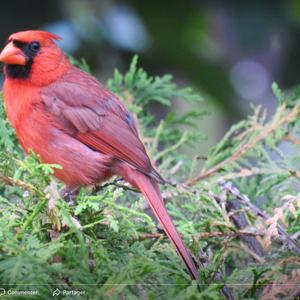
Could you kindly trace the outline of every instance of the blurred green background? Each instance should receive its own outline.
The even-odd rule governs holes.
[[[171,73],[179,86],[191,85],[202,94],[205,100],[203,107],[212,114],[199,122],[199,129],[208,136],[199,154],[205,154],[208,147],[214,144],[232,123],[244,117],[249,111],[250,103],[265,105],[271,113],[275,103],[271,90],[271,82],[276,81],[283,89],[290,89],[300,82],[298,51],[300,44],[300,1],[295,0],[259,1],[169,1],[149,1],[53,0],[49,1],[31,0],[23,1],[11,0],[1,2],[0,19],[0,37],[2,45],[12,32],[30,29],[46,29],[59,35],[64,39],[59,43],[65,51],[76,57],[84,57],[100,81],[104,82],[111,76],[114,69],[126,70],[134,52],[140,55],[140,65],[153,75]],[[186,106],[178,99],[173,108],[184,112]],[[158,105],[152,108],[161,118],[165,113]]]

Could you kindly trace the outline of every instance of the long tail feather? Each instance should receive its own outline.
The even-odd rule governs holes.
[[[135,177],[135,183],[148,201],[150,206],[154,213],[156,217],[162,226],[165,232],[169,238],[173,243],[178,253],[182,259],[185,264],[188,271],[193,279],[198,279],[198,274],[197,269],[193,260],[189,252],[185,246],[170,217],[163,203],[163,200],[157,183],[153,180],[143,174],[137,174],[138,178]]]

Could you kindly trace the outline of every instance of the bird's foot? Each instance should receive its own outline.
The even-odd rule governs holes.
[[[60,194],[61,196],[67,204],[71,206],[75,205],[75,199],[79,192],[80,188],[78,187],[71,187],[65,186],[60,190]]]

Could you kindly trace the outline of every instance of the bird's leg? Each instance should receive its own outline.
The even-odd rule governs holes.
[[[74,201],[79,192],[80,188],[81,187],[75,186],[77,187],[71,186],[73,187],[68,186],[64,186],[60,191],[60,194],[61,196],[65,201],[67,203],[71,206],[75,204],[75,202]]]

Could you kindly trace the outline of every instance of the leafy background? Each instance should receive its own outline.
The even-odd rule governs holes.
[[[199,117],[210,118],[201,110],[195,110],[194,105],[203,99],[188,88],[177,88],[170,75],[152,77],[138,66],[138,59],[135,55],[127,73],[122,75],[117,69],[107,84],[110,89],[116,92],[137,118],[141,136],[153,161],[163,176],[173,183],[162,187],[165,203],[178,228],[199,266],[200,286],[191,281],[171,244],[154,221],[142,196],[124,182],[114,178],[103,186],[81,190],[73,205],[69,205],[58,195],[61,184],[50,178],[53,169],[60,166],[42,164],[34,153],[25,158],[17,142],[13,131],[6,120],[3,106],[1,109],[0,132],[0,283],[4,288],[37,289],[44,299],[53,299],[52,292],[54,288],[69,290],[85,290],[82,299],[280,299],[293,299],[299,295],[300,269],[299,225],[300,211],[299,182],[299,89],[285,95],[275,82],[272,87],[277,100],[275,112],[269,117],[262,106],[253,106],[249,117],[233,125],[220,141],[210,149],[206,157],[196,156],[192,157],[181,149],[190,148],[198,149],[204,137],[196,128]],[[175,99],[185,101],[191,110],[184,114],[169,113],[160,121],[150,112],[151,102],[158,102],[163,106],[170,106]],[[86,62],[72,59],[73,63],[87,70]],[[72,296],[62,296],[67,300]]]

